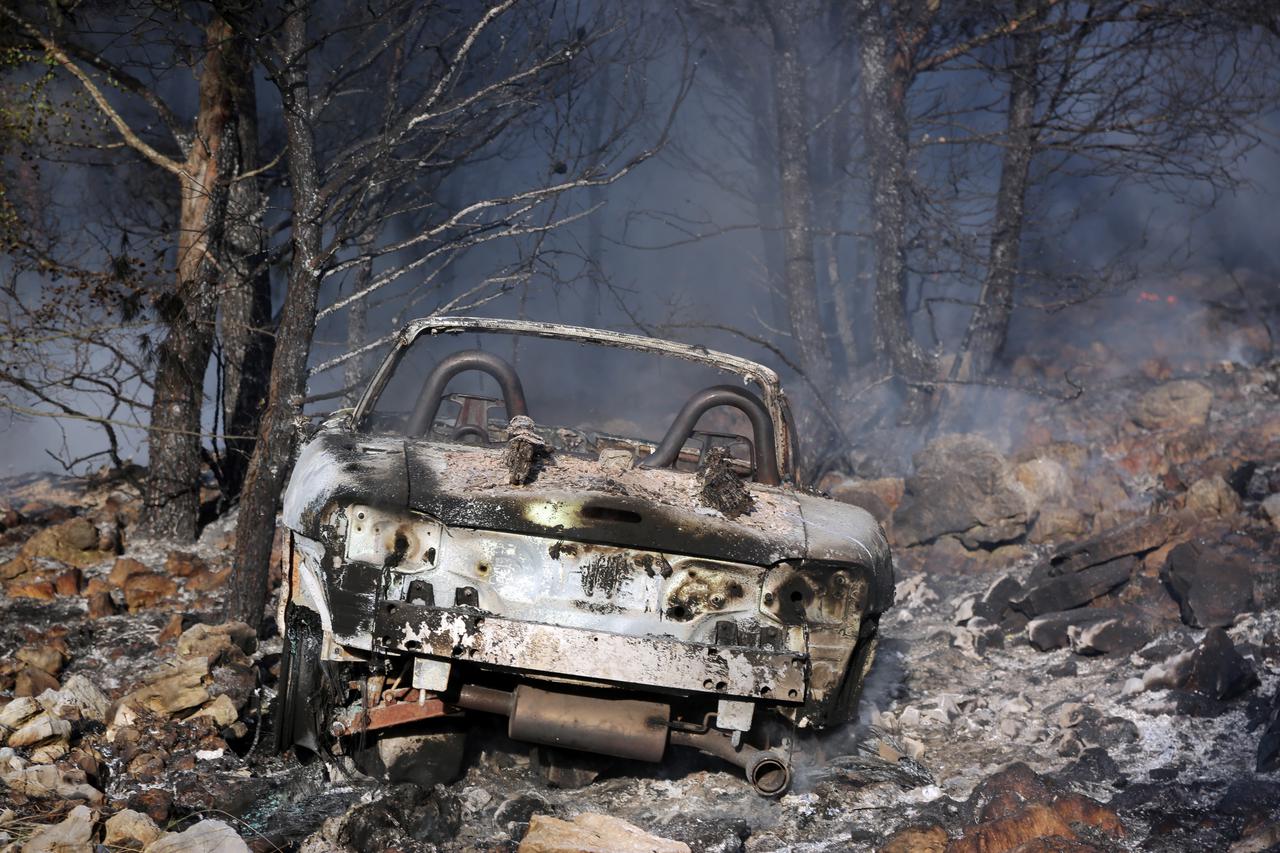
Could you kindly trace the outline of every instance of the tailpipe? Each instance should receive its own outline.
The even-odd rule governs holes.
[[[521,684],[511,692],[467,684],[461,689],[456,705],[466,709],[508,716],[508,735],[511,739],[657,763],[663,760],[667,743],[694,748],[742,768],[750,785],[762,796],[776,796],[785,791],[790,782],[789,760],[777,750],[760,750],[744,744],[734,745],[729,735],[717,731],[691,732],[670,729],[671,708],[665,703],[623,699],[605,699],[548,691]]]
[[[743,769],[747,779],[757,793],[763,796],[779,796],[789,787],[791,776],[788,758],[778,750],[761,750],[746,744],[739,744],[735,747],[730,736],[722,732],[711,730],[704,732],[688,732],[675,730],[670,733],[670,742],[675,745],[691,747],[720,758]]]

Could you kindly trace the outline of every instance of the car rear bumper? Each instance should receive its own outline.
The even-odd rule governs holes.
[[[634,636],[497,617],[466,607],[446,608],[387,600],[378,611],[374,633],[381,648],[429,657],[440,667],[462,662],[510,671],[586,680],[629,687],[706,694],[733,700],[763,700],[773,703],[799,705],[805,701],[808,669],[807,655],[752,646],[711,645],[660,636]]]

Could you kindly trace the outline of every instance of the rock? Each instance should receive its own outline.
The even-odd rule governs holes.
[[[1178,604],[1183,623],[1195,627],[1218,627],[1232,624],[1237,614],[1254,610],[1253,581],[1247,561],[1217,551],[1204,541],[1193,541],[1180,544],[1171,550],[1159,574]]]
[[[1274,527],[1280,530],[1280,492],[1269,496],[1261,502],[1260,506],[1265,515],[1271,522]]]
[[[192,717],[210,717],[220,729],[234,724],[238,718],[238,710],[229,696],[224,694],[216,697],[214,701],[198,710]]]
[[[157,645],[164,645],[177,640],[183,632],[184,614],[176,612],[171,614],[164,626],[155,636],[155,641]]]
[[[1266,726],[1261,735],[1256,755],[1256,770],[1260,773],[1271,772],[1280,769],[1280,686],[1271,700],[1270,714]]]
[[[22,853],[89,853],[93,848],[91,842],[96,817],[91,809],[83,804],[72,809],[62,822],[42,828],[33,834],[22,847]]]
[[[1041,544],[1085,536],[1089,529],[1088,521],[1082,512],[1072,507],[1054,504],[1042,505],[1027,539],[1033,544]]]
[[[0,734],[5,734],[19,728],[42,711],[42,706],[31,696],[17,697],[0,709]]]
[[[157,824],[163,825],[169,820],[173,799],[172,793],[162,788],[146,788],[130,796],[127,802],[129,808],[142,811]]]
[[[51,581],[38,578],[27,580],[21,578],[6,585],[5,592],[11,598],[28,598],[38,600],[53,600],[56,596],[56,589]]]
[[[82,568],[99,562],[112,556],[110,552],[97,550],[99,536],[96,528],[88,519],[76,517],[38,532],[23,545],[21,552],[26,557],[47,559]]]
[[[118,614],[117,608],[109,593],[105,592],[90,593],[86,598],[88,610],[88,614],[91,619],[97,619]]]
[[[232,827],[224,822],[218,820],[204,819],[180,833],[167,832],[143,848],[143,853],[249,853],[248,846]]]
[[[519,853],[690,853],[691,848],[685,843],[650,835],[640,828],[618,818],[592,813],[582,813],[568,821],[542,815],[533,815],[528,829],[518,848]]]
[[[910,827],[898,830],[879,848],[878,853],[944,853],[950,839],[946,831],[940,826],[933,825],[924,827]]]
[[[207,564],[195,554],[181,551],[170,551],[167,556],[164,565],[164,575],[176,577],[188,577],[209,570]]]
[[[73,674],[56,692],[40,694],[38,701],[47,710],[61,715],[61,708],[74,707],[82,718],[105,723],[111,702],[98,687],[80,674]]]
[[[1080,607],[1107,593],[1128,581],[1137,561],[1133,557],[1122,557],[1071,573],[1044,580],[1029,589],[1023,597],[1011,602],[1013,608],[1031,617]]]
[[[910,545],[928,542],[946,534],[959,534],[967,547],[1006,542],[1025,533],[1030,516],[1032,501],[1026,490],[1017,482],[1004,458],[990,441],[975,435],[948,435],[933,441],[913,457],[915,472],[906,481],[906,495],[893,517],[895,536],[901,544]]]
[[[1230,638],[1222,628],[1209,629],[1196,649],[1175,656],[1160,664],[1151,667],[1143,676],[1143,688],[1147,690],[1166,688],[1186,689],[1217,700],[1229,700],[1257,686],[1259,681],[1252,665],[1238,653]]]
[[[8,746],[15,748],[29,747],[51,740],[68,740],[71,734],[71,727],[70,723],[55,716],[46,711],[43,711],[9,735],[7,742]]]
[[[71,567],[56,574],[52,580],[56,595],[67,597],[79,595],[83,584],[83,574],[79,568]]]
[[[244,654],[251,654],[256,648],[256,632],[243,622],[231,622],[219,625],[196,624],[181,634],[177,641],[176,650],[177,654],[182,657],[197,655],[207,658],[211,665],[221,659],[233,648]]]
[[[1185,497],[1185,508],[1198,518],[1215,518],[1232,515],[1241,510],[1241,499],[1220,475],[1198,479],[1188,490]]]
[[[110,585],[122,589],[129,577],[135,574],[148,573],[149,569],[146,565],[134,559],[126,557],[119,557],[115,562],[107,580]]]
[[[1156,549],[1169,540],[1180,528],[1182,521],[1174,516],[1162,515],[1136,519],[1120,527],[1109,529],[1090,539],[1061,547],[1048,558],[1034,567],[1027,583],[1033,585],[1050,578],[1069,574],[1125,556],[1140,554]]]
[[[902,500],[905,486],[902,478],[882,478],[870,480],[845,479],[830,485],[827,490],[833,499],[864,508],[883,524],[889,521]]]
[[[1053,459],[1037,458],[1019,463],[1014,470],[1014,477],[1028,492],[1034,499],[1036,506],[1050,503],[1059,504],[1066,504],[1070,502],[1074,492],[1071,480],[1062,464]]]
[[[180,659],[175,663],[165,665],[155,670],[144,679],[142,685],[122,699],[114,723],[118,726],[123,724],[130,714],[126,713],[129,709],[146,709],[165,716],[196,708],[208,702],[211,697],[204,683],[209,674],[209,664],[206,658],[195,656]]]
[[[971,827],[947,847],[947,853],[987,853],[991,851],[1009,851],[1024,843],[1043,838],[1060,838],[1073,841],[1078,837],[1065,820],[1049,806],[1041,803],[1033,803],[1007,816]]]
[[[177,593],[178,589],[176,582],[165,576],[149,572],[131,574],[124,583],[124,590],[126,605],[131,612],[156,606]]]
[[[45,671],[34,667],[26,667],[16,676],[14,691],[15,696],[36,696],[48,690],[57,690],[59,686],[58,679]]]
[[[1192,653],[1187,668],[1180,672],[1177,685],[1220,700],[1230,700],[1259,685],[1259,679],[1252,665],[1239,654],[1227,633],[1219,627],[1208,631],[1204,638]]]
[[[1226,853],[1267,853],[1280,847],[1280,822],[1273,822],[1249,832],[1232,844]]]
[[[204,571],[193,575],[187,578],[186,589],[196,592],[206,592],[219,589],[227,583],[231,576],[231,569],[227,568],[220,571]]]
[[[131,809],[124,809],[106,820],[103,844],[109,847],[117,848],[140,849],[158,838],[161,832],[154,822],[146,815]]]
[[[1213,391],[1204,384],[1194,380],[1176,380],[1161,384],[1142,395],[1137,402],[1132,415],[1133,421],[1141,427],[1153,430],[1171,428],[1187,428],[1205,425],[1213,400]]]
[[[56,675],[60,672],[65,661],[65,657],[61,650],[48,646],[25,646],[17,650],[15,656],[19,661],[46,672],[52,675]]]
[[[1072,652],[1088,656],[1117,653],[1128,654],[1142,647],[1151,640],[1150,630],[1140,621],[1128,616],[1101,620],[1083,625],[1069,625],[1067,631]]]
[[[947,848],[947,853],[984,853],[1017,849],[1020,845],[1046,838],[1072,841],[1078,838],[1077,831],[1120,837],[1125,833],[1117,814],[1106,806],[1093,800],[1064,790],[1058,783],[1037,774],[1024,764],[1016,763],[985,780],[976,788],[969,804],[974,813],[974,823]]]
[[[1092,608],[1082,608],[1069,611],[1044,614],[1033,619],[1026,626],[1026,635],[1031,644],[1040,651],[1047,651],[1068,646],[1070,641],[1069,630],[1072,626],[1083,626],[1110,619],[1123,618],[1124,612],[1116,609]]]

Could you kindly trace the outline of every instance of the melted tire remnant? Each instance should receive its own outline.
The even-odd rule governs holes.
[[[703,504],[719,511],[728,518],[732,519],[751,512],[755,505],[754,499],[742,481],[728,464],[728,451],[722,447],[714,447],[708,451],[698,472],[699,498]]]
[[[536,473],[536,464],[543,458],[549,455],[550,451],[546,443],[536,430],[534,422],[529,416],[518,415],[510,419],[508,430],[508,440],[503,452],[502,461],[509,473],[509,484],[514,485],[522,485],[530,483]]]

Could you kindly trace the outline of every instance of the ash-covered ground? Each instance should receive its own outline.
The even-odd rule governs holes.
[[[796,733],[795,784],[777,800],[758,797],[733,768],[675,748],[663,767],[595,758],[578,762],[580,788],[552,785],[546,766],[564,767],[565,757],[507,740],[492,720],[476,723],[460,780],[438,787],[378,784],[322,762],[272,755],[270,713],[282,643],[266,619],[261,636],[220,619],[235,515],[213,522],[193,549],[131,538],[138,503],[124,480],[110,473],[87,481],[34,476],[5,483],[0,614],[0,849],[303,850],[1019,850],[1280,850],[1280,369],[1218,364],[1193,375],[1152,371],[1099,383],[1091,395],[1067,402],[1001,400],[994,430],[916,435],[908,459],[884,453],[852,474],[827,477],[824,490],[876,513],[895,542],[899,601],[880,624],[882,641],[858,725],[818,737]]]

